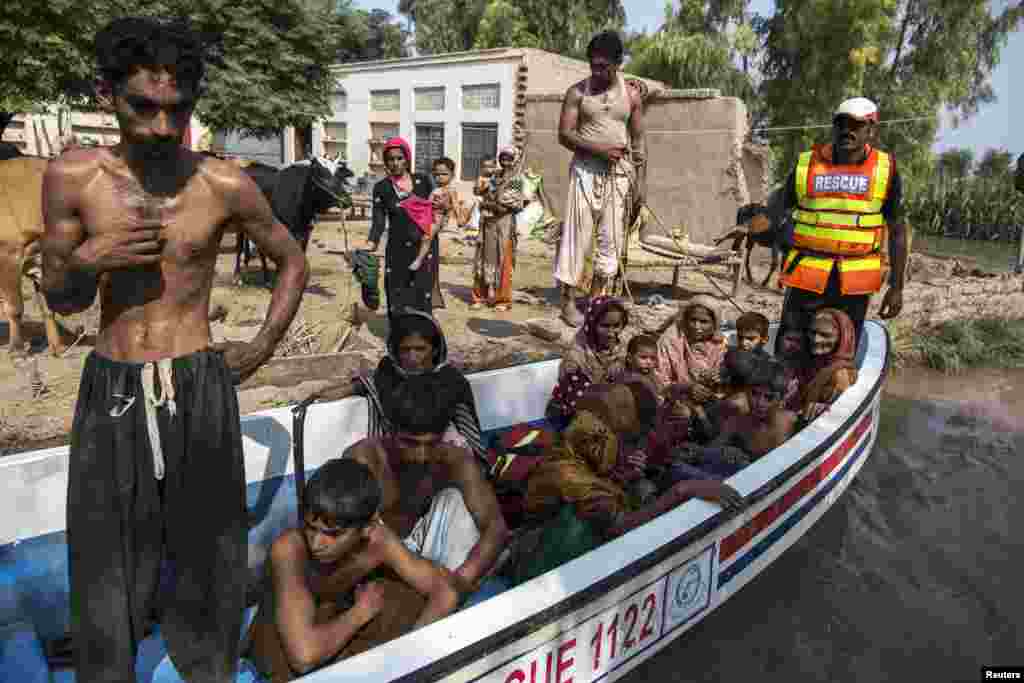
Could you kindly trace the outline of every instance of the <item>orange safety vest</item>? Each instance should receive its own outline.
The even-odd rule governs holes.
[[[821,145],[801,154],[796,167],[795,182],[797,205],[793,212],[794,225],[791,247],[784,262],[780,277],[782,285],[824,294],[832,269],[838,266],[841,293],[845,295],[870,294],[880,290],[887,265],[883,247],[885,243],[887,226],[881,210],[888,195],[892,173],[892,162],[889,154],[872,148],[865,161],[855,165],[833,164],[831,145]]]

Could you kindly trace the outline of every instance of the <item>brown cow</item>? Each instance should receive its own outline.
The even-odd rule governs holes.
[[[17,157],[0,162],[0,302],[9,325],[9,347],[11,354],[24,352],[22,321],[24,307],[20,278],[26,276],[33,280],[36,306],[43,312],[47,340],[51,351],[55,355],[62,353],[66,347],[56,317],[48,307],[38,287],[38,278],[30,272],[36,264],[40,250],[39,241],[43,233],[42,196],[42,179],[49,159],[37,157]]]

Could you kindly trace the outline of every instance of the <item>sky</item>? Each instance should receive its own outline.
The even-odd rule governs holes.
[[[1014,100],[1010,85],[1010,70],[1016,67],[1024,68],[1024,32],[1018,30],[1011,34],[1002,52],[1000,63],[992,74],[991,81],[997,98],[997,102],[984,106],[974,117],[954,128],[947,122],[942,126],[934,150],[939,151],[953,147],[966,147],[975,150],[975,158],[980,158],[985,150],[991,147],[1009,149],[1015,156],[1024,153],[1024,129],[1010,130],[1010,107]],[[664,15],[664,2],[657,0],[622,0],[626,13],[628,29],[653,31],[662,23]],[[397,0],[355,0],[356,5],[365,9],[381,8],[397,15]],[[775,0],[752,0],[750,10],[763,14],[771,13]],[[1009,0],[994,0],[994,6],[1004,8]],[[829,119],[827,113],[823,113],[823,123],[828,123]]]

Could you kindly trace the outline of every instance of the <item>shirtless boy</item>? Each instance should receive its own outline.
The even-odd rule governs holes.
[[[367,466],[349,458],[328,461],[311,477],[305,489],[306,514],[302,528],[289,529],[274,541],[269,554],[269,584],[252,632],[252,657],[259,670],[272,681],[289,680],[346,656],[350,656],[446,616],[456,608],[457,595],[438,566],[410,552],[378,514],[383,490]]]
[[[307,263],[298,244],[275,218],[260,189],[234,164],[198,155],[181,146],[201,86],[204,68],[203,44],[186,25],[132,18],[115,20],[96,35],[98,102],[118,118],[123,141],[111,149],[74,149],[50,163],[44,178],[43,291],[52,310],[65,315],[85,311],[100,294],[101,324],[95,347],[85,363],[71,436],[67,515],[70,583],[76,675],[79,683],[134,680],[135,649],[153,615],[161,566],[166,561],[169,579],[161,620],[171,659],[188,681],[234,681],[244,600],[247,532],[245,484],[236,384],[254,373],[272,354],[296,313],[307,278]],[[230,221],[278,264],[279,277],[263,327],[252,341],[211,344],[207,310],[221,237]]]
[[[441,441],[454,414],[453,391],[440,379],[429,374],[408,377],[393,393],[389,417],[394,429],[394,435],[384,439],[366,438],[350,446],[345,455],[367,465],[381,485],[383,496],[380,517],[416,553],[442,566],[461,599],[476,591],[494,567],[509,533],[492,486],[485,479],[478,461],[471,451]]]
[[[709,445],[739,448],[746,457],[733,453],[738,465],[749,464],[785,442],[793,433],[797,420],[797,413],[785,409],[783,404],[786,385],[783,365],[774,359],[762,358],[756,368],[748,390],[749,414],[732,414],[723,422],[719,436]]]

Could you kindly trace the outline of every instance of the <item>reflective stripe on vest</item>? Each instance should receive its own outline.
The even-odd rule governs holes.
[[[866,162],[857,166],[834,165],[824,158],[825,154],[820,147],[814,150],[801,153],[798,159],[796,171],[796,191],[799,207],[813,211],[838,211],[860,214],[880,214],[888,193],[891,177],[891,158],[888,153],[873,149]],[[818,191],[810,191],[814,175],[827,175],[827,173],[811,173],[812,167],[815,171],[842,170],[852,171],[865,166],[872,170],[870,182],[866,192]]]
[[[883,278],[881,256],[875,255],[858,258],[833,258],[809,255],[792,249],[784,261],[780,279],[782,285],[821,294],[825,292],[833,267],[838,265],[840,293],[844,295],[859,295],[875,293],[881,289]]]

